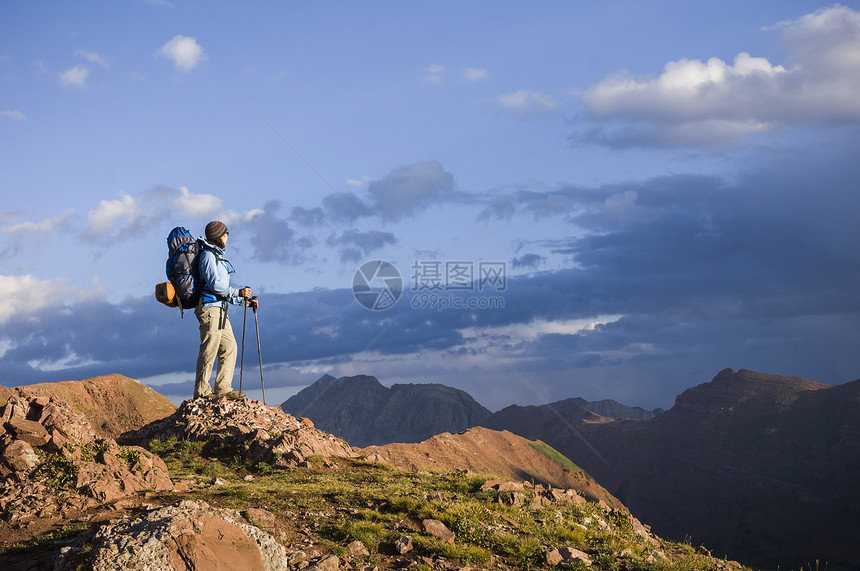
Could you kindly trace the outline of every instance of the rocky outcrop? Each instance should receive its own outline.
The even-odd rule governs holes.
[[[39,396],[52,397],[69,405],[72,410],[86,417],[95,433],[104,438],[117,438],[124,433],[136,430],[149,423],[163,418],[173,413],[177,408],[171,401],[151,388],[134,379],[116,374],[111,374],[78,381],[67,381],[20,386],[11,389],[11,393],[23,397],[35,397]]]
[[[153,439],[166,439],[173,437],[183,440],[206,442],[213,451],[227,451],[251,463],[264,462],[277,467],[287,468],[302,465],[310,456],[335,457],[350,457],[354,454],[348,444],[332,435],[315,428],[312,422],[305,418],[296,418],[276,407],[267,406],[258,401],[248,399],[232,400],[214,397],[184,401],[175,413],[166,418],[147,425],[135,433],[134,437],[146,445]]]
[[[438,384],[395,384],[390,388],[384,387],[375,377],[362,375],[336,379],[328,374],[284,402],[280,408],[294,415],[311,418],[317,426],[346,440],[353,446],[365,446],[397,442],[419,442],[437,434],[445,432],[455,433],[478,424],[492,414],[465,392]]]
[[[94,535],[88,534],[79,538],[75,544],[62,551],[54,567],[58,571],[70,571],[76,568],[76,557],[85,543],[91,551],[89,558],[93,571],[135,570],[158,571],[173,571],[180,568],[189,571],[231,571],[240,569],[251,571],[279,571],[287,568],[288,552],[272,536],[251,523],[240,511],[210,507],[206,502],[183,501],[176,505],[152,510],[143,517],[115,521],[101,527]]]
[[[3,431],[0,435],[0,514],[5,521],[19,522],[60,512],[66,512],[112,501],[143,490],[164,491],[174,489],[164,462],[144,449],[134,446],[119,446],[114,439],[99,437],[83,416],[76,413],[66,404],[54,398],[11,396],[0,412],[0,423]]]

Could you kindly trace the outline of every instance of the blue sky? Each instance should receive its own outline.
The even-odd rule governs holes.
[[[238,285],[251,285],[261,297],[259,323],[268,401],[276,403],[323,375],[375,374],[384,384],[434,382],[462,388],[490,409],[580,397],[668,408],[677,394],[731,366],[840,384],[860,377],[860,256],[856,213],[860,204],[860,2],[778,1],[752,2],[327,2],[191,3],[162,1],[113,3],[5,2],[0,10],[0,296],[0,383],[9,386],[119,373],[139,379],[177,400],[190,396],[197,342],[196,322],[156,303],[153,284],[164,279],[165,237],[178,224],[198,234],[212,218],[226,221]],[[385,310],[368,310],[352,295],[356,270],[374,259],[391,263],[403,280],[398,302]],[[253,314],[247,316],[244,388],[258,386]],[[504,285],[481,279],[486,268],[503,268]],[[233,331],[241,335],[243,313],[232,310]]]

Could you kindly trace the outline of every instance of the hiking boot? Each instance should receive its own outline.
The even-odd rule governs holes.
[[[245,398],[245,391],[238,391],[232,390],[227,392],[220,395],[230,400],[239,400]]]

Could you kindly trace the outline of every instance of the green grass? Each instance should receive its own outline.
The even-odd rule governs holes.
[[[565,456],[550,446],[540,441],[536,441],[532,442],[529,442],[529,445],[549,459],[563,467],[563,468],[575,473],[580,473],[587,476],[589,475],[581,468]]]

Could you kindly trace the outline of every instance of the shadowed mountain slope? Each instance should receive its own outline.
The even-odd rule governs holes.
[[[353,446],[364,446],[394,442],[419,442],[437,434],[460,431],[477,424],[492,414],[465,392],[438,384],[396,384],[390,388],[384,387],[375,377],[363,375],[336,379],[327,375],[281,404],[281,408],[292,415],[309,418],[320,428],[346,440]]]
[[[598,401],[588,401],[578,397],[571,399],[587,410],[608,418],[619,419],[625,419],[648,420],[666,411],[662,409],[656,409],[652,411],[639,407],[632,407],[626,406],[612,399],[605,399]]]
[[[860,410],[860,380],[832,387],[804,379],[725,369],[711,381],[692,388],[679,395],[671,409],[651,420],[599,422],[568,406],[520,407],[502,410],[482,424],[497,429],[507,429],[530,439],[541,439],[575,461],[659,533],[678,539],[688,537],[717,551],[766,567],[804,565],[817,559],[830,562],[832,570],[840,564],[860,562],[860,545],[856,541],[860,514]]]

